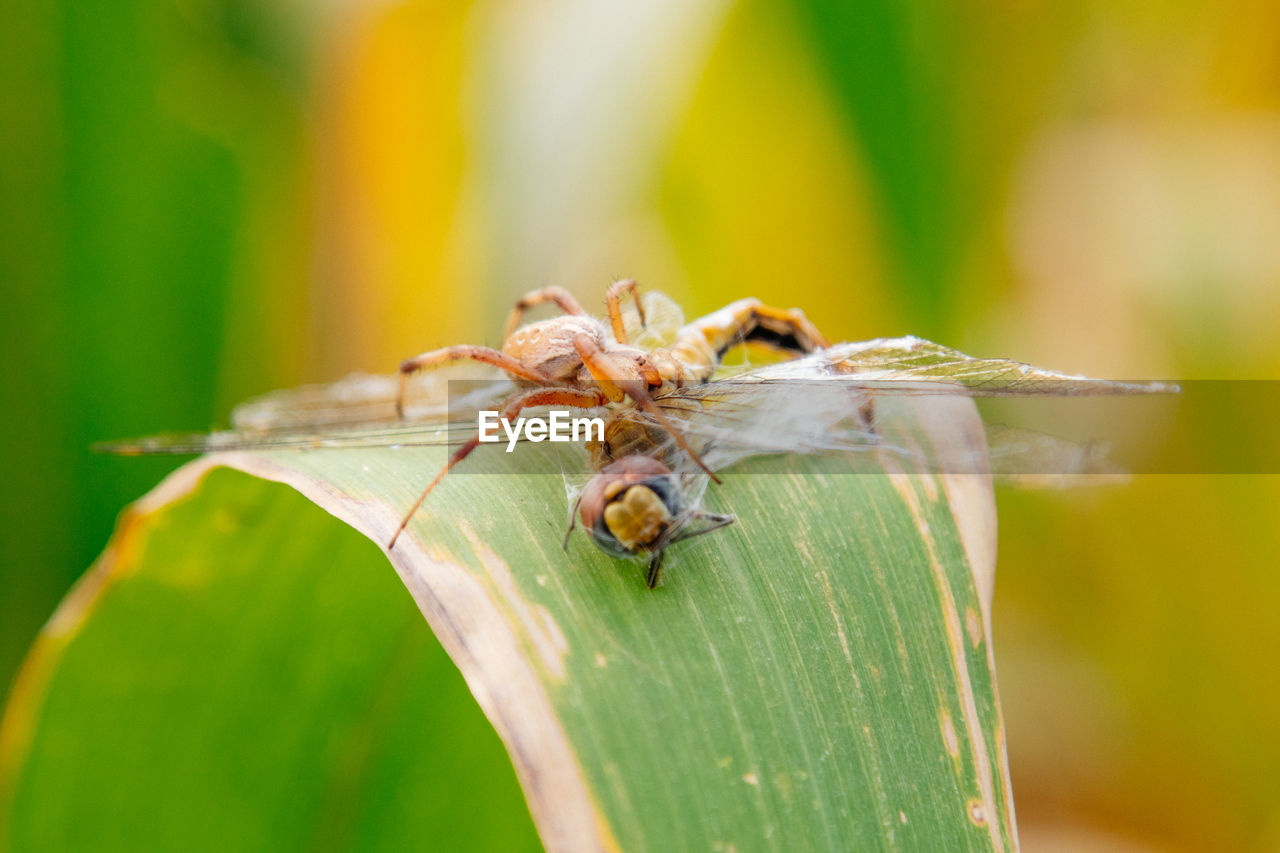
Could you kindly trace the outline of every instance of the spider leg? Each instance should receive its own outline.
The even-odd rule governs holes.
[[[618,343],[625,344],[629,343],[621,313],[621,300],[627,293],[631,293],[642,327],[646,323],[642,302],[637,291],[638,283],[630,278],[613,283],[609,288],[606,295],[606,303],[608,315],[615,339]]]
[[[722,482],[688,443],[681,432],[669,421],[652,401],[646,387],[646,381],[636,376],[648,376],[650,380],[661,381],[653,367],[646,362],[637,365],[633,376],[627,376],[599,345],[587,335],[577,335],[574,340],[575,348],[591,376],[600,386],[604,395],[615,402],[624,394],[632,399],[637,406],[656,421],[685,453],[717,484]]]
[[[542,289],[530,291],[520,298],[513,307],[508,317],[503,336],[504,342],[518,328],[524,313],[534,306],[548,302],[553,302],[566,314],[583,316],[587,313],[569,292],[559,286],[551,286]]]
[[[517,395],[508,401],[501,416],[509,420],[526,408],[557,404],[575,408],[592,408],[607,404],[608,400],[600,392],[558,387],[536,388]],[[388,550],[393,548],[398,538],[429,494],[450,470],[480,445],[480,431],[474,436],[454,452],[443,469],[435,476],[418,497],[403,518],[387,545]]]
[[[718,359],[734,346],[750,342],[762,343],[780,350],[800,354],[807,354],[829,346],[829,341],[799,309],[781,309],[766,305],[753,297],[736,301],[688,325],[681,330],[681,337],[696,340],[702,339],[714,349]]]
[[[424,353],[402,362],[399,369],[399,388],[396,401],[397,415],[403,419],[405,394],[409,377],[420,370],[448,362],[469,359],[494,366],[517,378],[542,385],[556,385],[555,380],[506,354],[488,347],[469,345],[456,345]]]

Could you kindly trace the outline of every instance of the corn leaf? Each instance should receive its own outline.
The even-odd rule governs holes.
[[[186,466],[126,514],[107,552],[48,625],[23,670],[0,730],[0,844],[13,849],[517,849],[536,844],[527,815],[550,850],[1011,850],[1017,845],[989,637],[989,606],[994,557],[994,512],[989,483],[982,477],[905,472],[887,457],[874,475],[853,461],[796,456],[781,473],[761,460],[734,467],[705,497],[708,510],[737,514],[737,524],[674,548],[661,588],[647,590],[641,567],[606,557],[579,535],[560,548],[568,511],[560,476],[498,474],[501,452],[477,453],[444,481],[388,558],[462,679],[458,679],[391,578],[380,549],[284,488],[220,469],[225,466],[288,485],[380,546],[444,457],[443,447],[213,454]],[[949,399],[945,416],[921,415],[920,441],[945,430],[982,440],[972,403]]]

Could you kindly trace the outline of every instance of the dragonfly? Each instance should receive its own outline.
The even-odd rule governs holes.
[[[454,346],[406,361],[396,376],[353,375],[335,383],[273,392],[234,409],[231,429],[205,434],[169,434],[101,445],[99,449],[118,454],[199,453],[252,450],[325,451],[364,447],[454,446],[449,462],[403,517],[398,536],[442,477],[481,444],[475,436],[478,412],[497,409],[513,414],[561,403],[603,416],[604,434],[587,444],[587,481],[574,500],[565,546],[579,522],[597,547],[614,557],[643,559],[647,587],[659,586],[665,551],[677,543],[733,524],[735,516],[704,511],[703,496],[716,474],[754,457],[864,453],[920,470],[953,472],[1028,471],[1051,455],[1055,469],[1076,473],[1112,471],[1098,449],[1039,433],[988,426],[986,447],[942,447],[895,433],[883,414],[893,401],[933,397],[1084,396],[1175,392],[1177,386],[1155,382],[1116,382],[1061,373],[1002,358],[977,358],[917,337],[899,337],[830,345],[798,310],[779,311],[745,299],[687,325],[676,303],[654,290],[636,296],[632,312],[623,311],[621,295],[634,292],[634,282],[619,282],[608,292],[609,324],[588,325],[572,297],[550,288],[527,295],[512,313],[503,351]],[[520,313],[539,302],[555,302],[566,316],[521,327]],[[592,334],[590,343],[547,348],[545,336]],[[480,380],[468,392],[449,395],[450,383],[464,376]],[[461,359],[491,367],[483,374],[442,365]],[[632,376],[607,367],[619,358],[637,366]],[[558,374],[548,375],[544,367],[548,352],[560,361]],[[725,356],[739,349],[750,356],[731,365]]]

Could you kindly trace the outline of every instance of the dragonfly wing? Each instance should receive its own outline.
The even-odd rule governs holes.
[[[852,376],[876,390],[888,393],[954,393],[975,396],[1031,396],[1035,395],[1076,396],[1106,394],[1174,393],[1179,390],[1175,384],[1157,382],[1124,382],[1091,378],[1054,371],[1007,359],[974,358],[963,353],[923,339],[911,336],[840,344],[800,360],[777,366],[779,375],[786,375],[788,367],[799,372],[824,370],[835,375]]]
[[[1097,482],[1099,478],[1122,481],[1128,479],[1128,471],[1109,457],[1106,443],[1094,441],[1079,442],[1037,431],[996,424],[986,424],[991,472],[1003,484],[1026,488],[1060,488],[1078,485],[1084,482]]]
[[[684,316],[679,304],[669,297],[659,291],[643,291],[639,296],[644,305],[645,319],[643,324],[628,299],[623,302],[623,312],[624,326],[632,345],[647,352],[657,348],[670,346],[674,342],[677,332],[684,324]]]
[[[448,384],[461,378],[451,371],[434,371],[410,383],[406,400],[406,416],[402,420],[396,412],[399,377],[354,374],[334,383],[274,391],[245,402],[232,411],[233,429],[209,433],[167,434],[97,445],[99,451],[126,455],[147,454],[183,454],[238,450],[275,449],[313,449],[460,444],[476,429],[478,409],[498,407],[514,388],[509,382],[482,379],[468,386]]]
[[[692,439],[711,468],[720,469],[748,457],[775,454],[864,451],[887,446],[874,429],[869,395],[861,388],[849,388],[838,383],[805,381],[767,382],[734,378],[688,387],[655,400],[666,419],[685,436]]]
[[[240,404],[232,412],[232,427],[237,430],[276,431],[310,430],[379,423],[402,423],[395,406],[399,390],[399,377],[356,373],[334,383],[273,391]],[[514,391],[514,385],[493,375],[478,377],[474,370],[464,375],[455,370],[439,369],[413,377],[407,384],[404,404],[406,421],[428,422],[444,420],[452,408],[456,421],[463,413],[498,404]]]
[[[695,443],[712,469],[718,470],[748,457],[776,454],[811,454],[877,451],[902,458],[921,470],[951,473],[987,473],[1018,485],[1058,485],[1075,475],[1116,475],[1124,472],[1107,458],[1104,443],[1077,442],[1038,431],[985,423],[987,447],[973,447],[961,434],[953,444],[944,441],[945,432],[924,443],[893,432],[897,416],[891,412],[919,401],[944,398],[894,394],[878,397],[861,386],[829,381],[797,380],[790,383],[764,382],[718,382],[657,401],[666,419]]]
[[[971,448],[931,448],[923,461],[918,447],[907,450],[878,434],[875,419],[891,398],[922,395],[991,396],[1078,396],[1177,392],[1175,385],[1155,382],[1118,382],[1065,374],[1006,359],[979,359],[919,338],[907,337],[840,344],[800,358],[718,378],[710,383],[677,389],[656,401],[669,421],[686,435],[698,438],[713,469],[749,456],[778,453],[807,453],[880,449],[908,455],[933,470],[972,471],[986,466]],[[1079,445],[1039,433],[1007,430],[994,432],[997,464],[1006,473],[1046,470],[1044,460],[1056,457],[1051,470],[1106,473],[1105,459],[1098,445]]]
[[[290,449],[295,450],[403,446],[424,446],[462,444],[476,427],[474,419],[453,423],[408,422],[398,425],[376,425],[365,428],[329,429],[314,432],[281,430],[268,432],[248,430],[231,430],[208,433],[181,433],[163,434],[131,440],[101,443],[94,446],[96,451],[122,455],[203,453],[220,451]]]

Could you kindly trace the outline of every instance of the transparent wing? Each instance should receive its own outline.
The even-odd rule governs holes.
[[[692,399],[680,394],[657,401],[665,419],[694,445],[712,470],[719,471],[747,458],[783,454],[834,454],[875,452],[900,457],[923,470],[952,473],[990,473],[1019,485],[1039,487],[1070,484],[1063,478],[1078,475],[1123,475],[1125,470],[1110,460],[1106,441],[1078,441],[1035,430],[995,423],[985,423],[986,450],[964,445],[919,444],[893,431],[891,409],[920,397],[898,394],[878,396],[862,387],[835,382],[735,383],[729,380],[710,392],[705,388]],[[657,454],[675,470],[693,468],[686,456],[669,439],[652,443],[662,445]],[[659,436],[651,418],[638,410],[627,410],[616,417],[647,421]]]
[[[400,427],[336,429],[317,432],[295,432],[257,433],[250,431],[231,430],[208,433],[172,433],[155,435],[137,439],[100,443],[94,446],[95,451],[123,455],[162,454],[186,454],[240,450],[279,449],[323,449],[392,446],[422,446],[460,443],[464,440],[456,430],[451,435],[447,424],[436,424],[407,422]]]
[[[509,382],[497,381],[491,376],[477,380],[470,394],[455,384],[453,400],[449,400],[449,381],[464,378],[454,370],[434,371],[409,383],[404,420],[396,412],[398,376],[354,374],[334,383],[274,391],[239,405],[232,413],[232,429],[208,433],[166,434],[96,445],[98,451],[128,455],[143,454],[181,454],[254,449],[318,449],[355,447],[441,445],[465,442],[468,429],[475,430],[477,410],[498,406],[515,388]],[[472,370],[466,377],[474,380],[478,375]]]
[[[874,427],[870,396],[862,389],[835,383],[800,380],[761,382],[739,376],[681,390],[655,401],[666,420],[696,444],[714,470],[748,457],[779,453],[843,452],[885,447],[885,441]]]
[[[625,327],[632,345],[645,351],[668,346],[674,342],[677,332],[684,324],[684,316],[679,304],[669,297],[659,291],[645,291],[639,295],[644,305],[645,321],[643,325],[630,300],[624,300],[622,310]]]
[[[1179,391],[1176,385],[1160,382],[1131,382],[1097,379],[1054,371],[1007,359],[976,358],[921,338],[909,336],[839,344],[817,353],[734,377],[735,381],[769,382],[796,379],[827,381],[838,378],[850,387],[860,386],[880,394],[956,394],[968,396],[1076,396],[1130,394],[1173,393]]]
[[[772,454],[864,451],[874,449],[910,457],[934,471],[976,471],[988,462],[969,448],[923,448],[884,434],[877,421],[895,397],[932,396],[988,397],[1125,395],[1177,392],[1177,386],[1155,382],[1120,382],[1070,375],[1004,359],[978,359],[919,338],[909,337],[838,345],[808,356],[673,391],[656,400],[668,422],[695,440],[714,470],[748,457]],[[1077,442],[1030,430],[987,425],[987,456],[994,471],[1001,476],[1058,476],[1074,474],[1119,473],[1107,460],[1104,446],[1095,442]]]
[[[988,461],[991,473],[1003,484],[1032,489],[1059,488],[1079,485],[1081,476],[1121,480],[1128,479],[1128,471],[1109,456],[1107,443],[1098,441],[1077,441],[1046,433],[998,424],[987,423],[985,427],[988,446]]]

